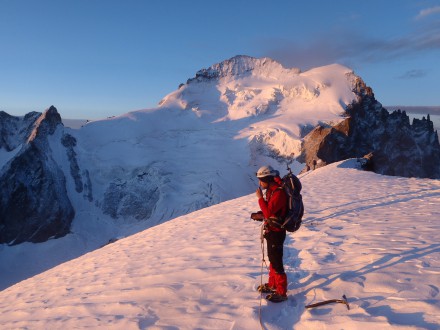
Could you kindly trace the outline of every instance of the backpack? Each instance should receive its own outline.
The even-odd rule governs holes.
[[[284,189],[287,196],[287,211],[286,215],[282,218],[279,217],[275,219],[271,218],[271,224],[284,229],[289,232],[293,232],[297,231],[300,227],[302,222],[302,218],[304,213],[304,207],[302,199],[301,191],[302,187],[300,180],[293,174],[289,167],[289,172],[282,179],[282,186],[278,189]]]

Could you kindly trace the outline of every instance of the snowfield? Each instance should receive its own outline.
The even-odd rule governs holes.
[[[260,283],[261,265],[260,223],[249,220],[249,214],[259,209],[254,193],[182,216],[111,244],[24,281],[0,292],[0,328],[8,329],[260,329],[259,314],[265,329],[440,329],[440,224],[440,180],[434,180],[383,176],[358,170],[356,160],[348,160],[307,173],[301,177],[306,210],[303,227],[286,239],[284,260],[289,281],[288,301],[277,305],[262,300],[260,311],[260,295],[255,290]],[[304,305],[328,299],[340,299],[343,294],[347,295],[350,311],[343,304],[333,304],[306,311]]]

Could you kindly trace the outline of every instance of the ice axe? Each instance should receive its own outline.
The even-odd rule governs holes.
[[[350,310],[349,304],[345,295],[344,296],[343,294],[342,299],[332,299],[307,305],[304,307],[308,309],[311,308],[313,308],[328,304],[333,303],[340,303],[345,304],[348,310]]]

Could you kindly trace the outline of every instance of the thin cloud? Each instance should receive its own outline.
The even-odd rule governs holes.
[[[416,20],[419,20],[431,15],[440,13],[440,6],[436,6],[434,7],[421,10],[417,16],[416,15]]]
[[[402,75],[397,78],[402,79],[414,79],[421,78],[427,75],[427,72],[423,70],[415,69],[414,69],[406,72]]]
[[[300,44],[287,40],[272,40],[263,44],[269,45],[264,51],[265,55],[279,61],[286,66],[291,67],[298,67],[304,70],[319,66],[335,63],[340,63],[348,66],[353,67],[355,63],[369,63],[393,61],[402,58],[440,50],[440,23],[437,22],[417,31],[411,34],[392,39],[384,39],[372,38],[362,34],[344,31],[325,35],[315,38],[305,44]]]

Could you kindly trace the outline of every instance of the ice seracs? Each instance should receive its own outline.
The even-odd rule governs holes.
[[[298,69],[286,69],[280,64],[268,58],[258,59],[246,56],[238,56],[199,71],[194,79],[189,79],[187,83],[163,99],[160,105],[161,108],[176,107],[192,111],[199,117],[204,117],[210,121],[238,120],[247,118],[267,127],[278,128],[294,134],[299,138],[302,126],[315,125],[320,121],[338,121],[346,106],[355,100],[356,96],[352,90],[352,69],[339,65],[331,65],[303,72]]]

